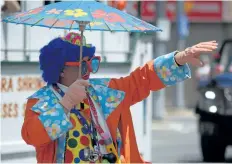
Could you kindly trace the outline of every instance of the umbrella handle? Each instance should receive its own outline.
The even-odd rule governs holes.
[[[79,29],[81,33],[81,40],[80,53],[80,57],[79,61],[81,62],[83,55],[83,33],[85,29],[86,25],[87,24],[81,23],[79,23]],[[80,79],[81,75],[82,63],[81,65],[80,63],[79,70],[79,76],[78,76]]]

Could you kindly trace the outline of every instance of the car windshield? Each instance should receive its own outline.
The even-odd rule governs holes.
[[[220,65],[222,65],[224,69],[224,72],[232,72],[232,42],[228,42],[223,49],[221,56]]]

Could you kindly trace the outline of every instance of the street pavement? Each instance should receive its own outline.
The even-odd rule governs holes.
[[[200,162],[203,160],[202,159],[199,146],[198,136],[197,134],[196,117],[192,116],[169,116],[163,121],[155,121],[154,120],[152,130],[153,128],[153,136],[152,147],[153,145],[152,152],[153,152],[152,157],[153,157],[152,161],[155,162],[160,162],[164,163],[171,162],[179,162],[183,163],[188,162]]]
[[[152,127],[153,131],[152,152],[153,152],[152,157],[152,162],[157,163],[174,163],[172,162],[179,163],[203,163],[202,159],[200,146],[197,125],[197,118],[194,114],[190,112],[189,114],[183,113],[183,114],[168,116],[162,121],[154,121]],[[228,147],[226,154],[226,162],[232,163],[232,149]]]
[[[197,119],[195,115],[191,112],[186,114],[186,113],[179,113],[167,116],[164,120],[160,121],[153,121],[152,130],[153,137],[152,144],[152,153],[153,151],[152,158],[153,156],[152,162],[155,163],[195,163],[202,162],[202,158],[200,148],[197,130]],[[35,157],[29,157],[27,158],[23,158],[11,160],[5,160],[1,163],[36,163]],[[232,150],[229,148],[226,154],[227,158],[227,162],[232,162]]]

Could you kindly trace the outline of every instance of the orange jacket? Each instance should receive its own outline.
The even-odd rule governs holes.
[[[115,142],[116,138],[116,131],[118,127],[120,131],[122,139],[121,158],[122,162],[131,163],[145,163],[141,157],[137,147],[135,135],[132,121],[132,117],[130,111],[130,106],[136,103],[141,101],[150,95],[150,91],[156,91],[161,89],[165,87],[164,82],[158,75],[161,74],[154,69],[154,61],[152,60],[143,66],[138,68],[134,71],[128,76],[117,79],[111,79],[108,86],[110,88],[126,92],[125,93],[125,97],[112,113],[108,116],[106,121],[113,139]],[[56,140],[52,141],[45,130],[43,126],[38,118],[39,114],[35,113],[34,111],[30,110],[33,105],[39,100],[37,99],[29,99],[27,104],[25,118],[24,123],[22,129],[22,136],[26,143],[32,145],[36,148],[37,158],[38,163],[49,163],[56,162]],[[160,68],[158,71],[162,71]]]

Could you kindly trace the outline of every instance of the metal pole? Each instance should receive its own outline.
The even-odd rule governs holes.
[[[184,1],[177,1],[177,12],[176,23],[178,38],[177,49],[180,51],[184,50],[186,44],[186,40],[185,37],[180,35],[180,31],[182,27],[178,27],[180,26],[181,17],[185,14],[184,11]],[[174,102],[177,108],[178,109],[183,108],[185,107],[185,103],[184,98],[185,100],[184,89],[184,82],[179,82],[181,83],[177,83],[176,88],[175,95],[176,95],[174,100],[176,101]]]
[[[5,44],[5,49],[4,54],[5,52],[4,56],[4,60],[7,61],[8,61],[8,48],[9,50],[8,45],[8,23],[3,22],[2,25],[3,23],[3,32]],[[5,12],[3,16],[6,16]]]
[[[101,31],[101,51],[103,62],[106,62],[105,49],[104,48],[105,40],[104,36],[105,38],[105,34],[104,31]],[[103,0],[102,3],[106,5],[107,5],[107,0]]]
[[[25,26],[23,26],[23,51],[24,49],[23,53],[24,59],[25,61],[29,61],[29,58],[26,53],[27,45],[27,27]],[[22,2],[23,6],[22,4],[23,8],[23,11],[26,11],[26,5],[27,1],[24,1]]]
[[[104,50],[105,52],[104,47],[105,42],[104,37],[104,33],[102,30],[101,35],[101,50],[102,58],[105,63],[106,60],[105,53]]]
[[[83,55],[83,36],[84,38],[83,33],[85,29],[85,24],[81,22],[79,22],[79,29],[81,32],[81,40],[80,53],[80,57],[79,61],[81,62]],[[82,64],[80,64],[79,69],[79,78],[81,78],[81,74]]]
[[[153,105],[152,103],[153,111],[153,119],[163,119],[166,113],[165,106],[165,90],[160,90],[160,91],[152,93]],[[153,43],[153,59],[157,58],[159,56],[163,55],[167,53],[166,47],[166,43],[162,38],[157,36],[154,42]],[[167,22],[166,15],[166,6],[165,8],[166,1],[156,1],[156,9],[157,17],[156,22],[157,20],[157,26],[161,28],[161,23],[158,23],[164,20],[166,20]]]

